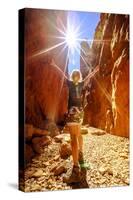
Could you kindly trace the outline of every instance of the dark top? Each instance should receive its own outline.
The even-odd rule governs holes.
[[[69,109],[73,106],[78,107],[78,108],[82,107],[82,98],[81,100],[83,85],[83,81],[78,83],[76,86],[72,81],[68,80],[67,79],[67,83],[69,90],[69,94],[68,109]]]

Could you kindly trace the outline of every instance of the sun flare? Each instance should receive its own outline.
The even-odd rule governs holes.
[[[76,47],[77,39],[76,41],[77,37],[76,39],[76,33],[75,32],[71,30],[67,30],[65,40],[69,48],[72,49],[70,48],[75,48]]]

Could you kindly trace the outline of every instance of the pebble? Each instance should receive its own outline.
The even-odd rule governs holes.
[[[99,169],[100,174],[104,175],[106,173],[107,169],[104,167],[102,165]]]
[[[43,175],[43,170],[42,169],[38,169],[35,173],[32,174],[32,178],[33,177],[37,178]]]
[[[90,188],[105,187],[128,185],[130,184],[129,175],[130,170],[129,169],[129,155],[127,150],[129,146],[129,141],[127,138],[123,138],[116,136],[108,134],[100,135],[95,135],[91,134],[92,130],[91,128],[87,127],[89,133],[83,135],[84,143],[83,152],[84,150],[84,158],[86,163],[91,163],[92,168],[88,172],[88,169],[85,175]],[[25,189],[21,179],[20,187],[27,192],[34,191],[60,190],[72,189],[72,186],[63,183],[63,173],[67,173],[68,171],[72,169],[72,157],[68,155],[65,159],[60,157],[60,149],[61,145],[65,143],[65,145],[70,147],[68,142],[64,142],[64,138],[62,143],[56,143],[53,139],[49,146],[45,148],[44,152],[40,155],[38,157],[34,157],[31,162],[25,170],[26,181],[25,182]],[[67,152],[65,149],[65,153]]]
[[[129,156],[125,153],[120,153],[120,157],[124,158],[125,159],[129,158],[127,157]]]

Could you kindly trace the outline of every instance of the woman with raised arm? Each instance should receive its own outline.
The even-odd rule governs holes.
[[[55,63],[53,59],[52,60],[51,65],[52,65],[57,68],[59,72],[63,75],[66,80],[69,90],[68,107],[68,111],[73,107],[77,107],[78,109],[82,109],[83,105],[82,100],[82,92],[84,84],[85,81],[86,83],[87,85],[87,83],[91,77],[95,75],[95,74],[98,70],[98,66],[96,67],[94,71],[88,74],[85,78],[86,79],[82,79],[82,77],[81,73],[78,69],[74,69],[71,74],[69,80],[68,78],[65,74]]]
[[[55,64],[54,60],[52,60],[51,65],[57,68],[59,72],[63,75],[66,80],[68,87],[69,91],[68,106],[68,110],[66,127],[67,127],[70,133],[71,141],[72,152],[73,162],[73,168],[72,173],[70,176],[66,177],[64,177],[64,182],[69,183],[73,183],[80,182],[80,167],[82,167],[84,162],[83,155],[83,140],[80,129],[81,129],[81,124],[82,122],[80,120],[81,111],[83,110],[82,95],[83,88],[84,84],[84,82],[88,82],[89,79],[98,71],[98,67],[92,72],[86,76],[84,80],[83,81],[81,73],[78,69],[74,69],[71,74],[69,80],[68,78],[62,70]]]

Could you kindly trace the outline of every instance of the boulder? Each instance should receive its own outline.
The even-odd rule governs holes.
[[[65,143],[62,143],[60,147],[60,152],[59,150],[61,158],[65,159],[71,155],[72,153],[71,147],[69,143],[63,142]]]
[[[40,128],[34,128],[33,136],[47,136],[51,133],[47,130],[39,129]]]
[[[66,173],[67,172],[67,168],[63,165],[61,165],[57,167],[54,169],[54,175],[57,176],[61,175],[62,173]]]
[[[26,141],[30,141],[32,138],[33,137],[46,136],[50,134],[48,131],[49,130],[45,130],[34,127],[32,124],[25,124],[25,133],[24,131]]]
[[[43,136],[41,137],[34,137],[32,140],[32,146],[34,151],[39,154],[43,152],[43,148],[46,146],[48,146],[51,142],[51,137],[49,136]]]
[[[90,131],[92,135],[97,135],[98,136],[106,134],[106,131],[99,129],[93,129]]]

